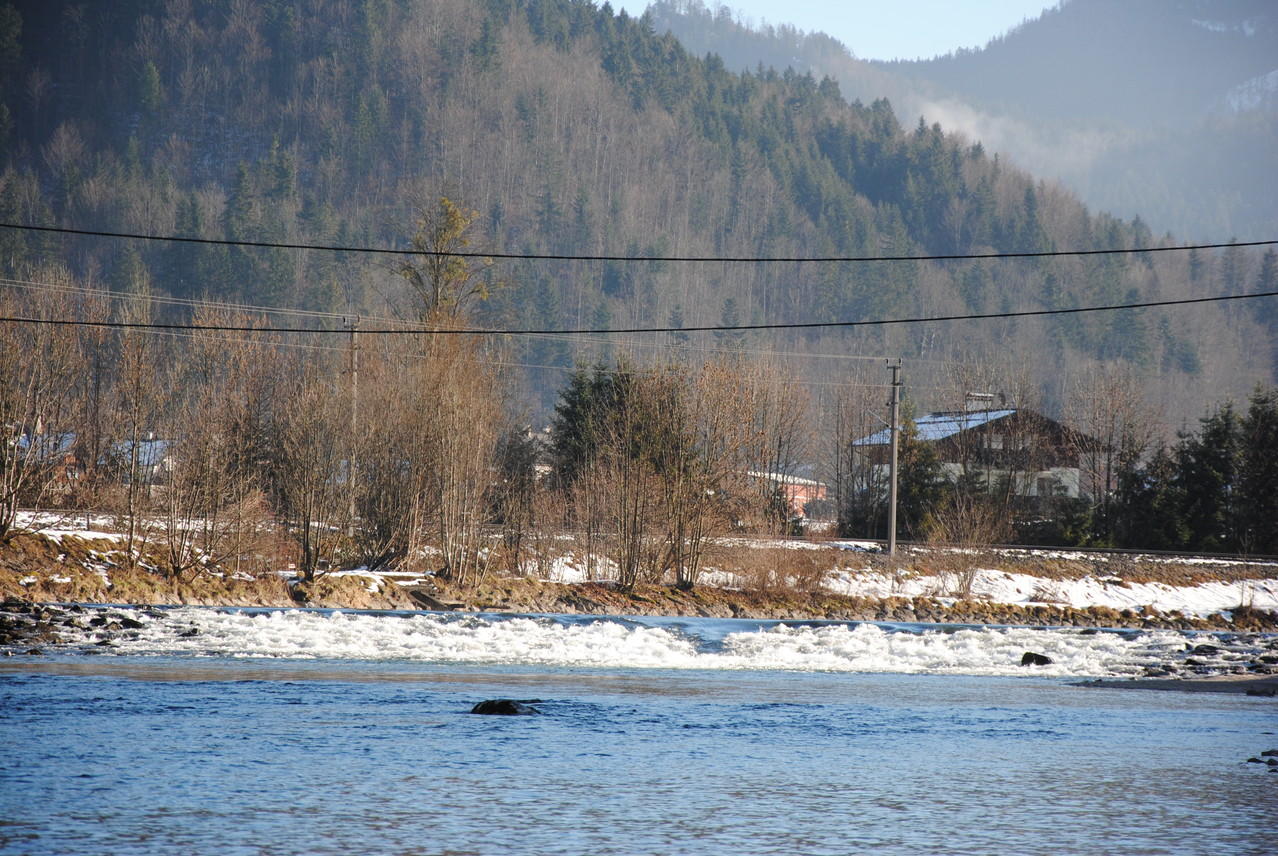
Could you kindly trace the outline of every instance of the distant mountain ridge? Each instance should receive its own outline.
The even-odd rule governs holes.
[[[582,329],[770,324],[867,324],[715,338],[676,333],[618,340],[517,337],[508,343],[537,407],[553,402],[565,368],[627,348],[696,359],[708,349],[742,347],[800,354],[797,370],[817,388],[848,381],[847,356],[914,359],[919,387],[938,395],[954,367],[987,360],[1022,372],[1048,405],[1059,405],[1090,365],[1124,363],[1140,373],[1152,402],[1175,423],[1197,416],[1206,404],[1273,378],[1275,332],[1265,308],[1150,310],[943,324],[880,324],[895,319],[1060,310],[1251,291],[1271,268],[1247,250],[965,261],[914,261],[919,256],[1105,250],[1180,244],[1198,234],[1165,235],[1156,205],[1116,217],[998,155],[985,134],[951,133],[964,123],[938,118],[940,107],[1042,134],[1063,129],[1056,146],[1078,152],[1081,131],[1063,121],[994,117],[884,68],[853,60],[835,40],[782,28],[757,34],[702,6],[682,6],[687,21],[709,37],[808,59],[798,70],[753,60],[745,72],[664,32],[661,7],[639,19],[584,0],[265,0],[126,0],[97,6],[62,0],[0,4],[0,221],[209,240],[392,248],[406,245],[419,205],[446,195],[474,217],[471,234],[484,251],[555,257],[503,261],[492,299],[476,307],[473,321],[491,328]],[[114,289],[345,314],[406,314],[405,280],[361,254],[67,237],[0,229],[0,271],[15,278],[50,264]],[[741,259],[707,264],[668,261],[673,256]],[[773,262],[801,258],[877,259],[864,262]],[[1256,161],[1232,156],[1220,168]]]
[[[695,53],[720,52],[731,68],[755,68],[759,62],[835,77],[847,97],[867,101],[886,96],[905,120],[920,116],[981,143],[1042,178],[1059,179],[1095,208],[1129,218],[1138,215],[1153,228],[1203,240],[1262,240],[1278,235],[1278,148],[1278,5],[1262,0],[1067,0],[977,50],[965,50],[924,61],[868,62],[854,59],[855,37],[847,49],[827,34],[802,32],[782,24],[750,32],[723,6],[712,12],[698,2],[660,0],[651,7],[659,30],[670,29]]]
[[[883,68],[994,105],[1008,105],[1030,116],[1055,119],[1111,119],[1140,126],[1184,126],[1227,107],[1230,92],[1278,69],[1278,5],[1263,0],[1068,0],[975,50],[962,50],[926,61],[874,63]]]

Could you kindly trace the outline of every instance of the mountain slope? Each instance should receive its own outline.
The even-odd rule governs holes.
[[[1126,0],[1120,4],[1098,0],[1067,0],[975,51],[966,50],[929,60],[881,64],[891,71],[960,92],[990,104],[1006,103],[1031,116],[1043,118],[1096,119],[1107,118],[1138,126],[1157,125],[1173,128],[1190,123],[1226,106],[1226,96],[1233,88],[1278,69],[1278,9],[1263,0]]]
[[[651,24],[580,0],[419,0],[220,2],[135,0],[98,8],[63,2],[11,4],[21,20],[0,77],[8,123],[0,192],[0,220],[147,234],[324,245],[402,247],[413,228],[413,206],[444,194],[477,212],[472,234],[490,251],[562,255],[756,258],[866,257],[1126,248],[1160,243],[1144,223],[1091,212],[1070,192],[1027,174],[934,123],[901,124],[887,100],[849,103],[836,82],[791,70],[736,73],[715,57],[701,59]],[[1219,257],[1185,252],[1010,261],[815,263],[524,260],[498,266],[507,286],[476,311],[478,324],[541,329],[712,325],[724,320],[799,324],[1067,308],[1248,290],[1260,266],[1254,254],[1232,250]],[[938,397],[949,373],[975,359],[1004,363],[1009,347],[1021,355],[1015,371],[1057,407],[1085,368],[1097,362],[1127,361],[1145,376],[1152,399],[1173,421],[1193,417],[1209,402],[1272,377],[1270,331],[1248,309],[1109,313],[943,325],[904,325],[759,334],[738,347],[914,359],[919,389]],[[408,313],[408,294],[386,263],[347,253],[61,238],[2,230],[3,262],[11,276],[54,261],[121,288],[340,312]],[[563,382],[562,367],[619,346],[613,341],[517,338],[510,345],[529,377],[544,406]],[[657,336],[629,346],[656,353],[719,342],[686,334]],[[797,361],[810,382],[847,380],[841,363],[816,357]]]
[[[827,35],[802,33],[783,26],[754,32],[736,23],[729,11],[710,12],[701,3],[661,2],[652,7],[659,30],[675,32],[694,53],[719,52],[732,68],[753,69],[759,62],[836,77],[847,96],[868,101],[887,96],[903,117],[922,116],[952,132],[960,132],[1041,177],[1060,180],[1095,208],[1129,219],[1138,215],[1156,231],[1171,231],[1194,240],[1264,240],[1278,235],[1278,197],[1272,141],[1278,137],[1278,13],[1264,0],[1138,0],[1128,3],[1068,0],[979,49],[918,62],[863,63]]]

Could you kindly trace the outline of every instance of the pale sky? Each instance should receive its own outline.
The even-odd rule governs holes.
[[[775,25],[790,24],[803,31],[824,32],[844,43],[855,56],[862,59],[906,59],[929,58],[960,48],[978,48],[1029,18],[1036,18],[1046,9],[1057,5],[1056,0],[731,0],[721,3],[716,0],[702,0],[711,10],[723,5],[752,20],[756,26],[764,22]],[[612,7],[637,16],[648,6],[650,0],[613,0]]]

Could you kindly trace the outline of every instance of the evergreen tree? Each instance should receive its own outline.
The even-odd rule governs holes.
[[[1208,552],[1232,551],[1237,545],[1236,515],[1234,486],[1236,481],[1241,430],[1239,418],[1232,404],[1228,403],[1202,421],[1198,436],[1183,436],[1176,452],[1178,470],[1177,481],[1184,498],[1184,523],[1188,531],[1188,545],[1191,549]]]
[[[943,467],[934,445],[922,439],[912,415],[905,414],[898,439],[897,515],[899,532],[915,538],[926,537],[935,512],[950,496],[954,487],[945,477]],[[890,490],[887,462],[885,457],[882,462],[872,466],[861,488],[842,498],[843,506],[840,510],[840,532],[846,537],[886,537],[887,531]],[[876,454],[886,451],[876,447]]]
[[[934,444],[921,438],[915,420],[907,416],[903,423],[899,437],[898,478],[898,519],[903,532],[912,538],[919,539],[927,537],[932,519],[936,511],[946,500],[953,486],[946,478],[941,461]]]
[[[499,45],[500,39],[499,34],[500,22],[490,17],[485,19],[481,27],[480,35],[470,47],[470,54],[474,59],[479,72],[499,71],[501,64],[501,55]]]
[[[726,328],[733,328],[741,326],[741,319],[736,299],[730,296],[723,301],[719,326]],[[721,345],[728,347],[740,347],[745,334],[739,330],[724,329],[715,331],[714,335]]]
[[[1278,252],[1271,248],[1264,253],[1261,262],[1261,268],[1256,280],[1254,292],[1259,293],[1272,294],[1278,291]],[[1259,316],[1264,323],[1273,323],[1274,319],[1278,317],[1278,297],[1256,301],[1256,305]]]
[[[1271,364],[1278,375],[1278,296],[1250,300],[1257,320],[1269,330],[1272,347]],[[1278,292],[1278,255],[1272,247],[1264,253],[1254,289],[1254,293],[1273,294]]]
[[[564,490],[573,486],[596,455],[605,435],[607,414],[613,409],[621,388],[618,378],[625,370],[619,366],[617,373],[601,362],[591,370],[580,365],[570,376],[567,386],[561,391],[552,426],[552,441],[551,448],[552,464],[558,486]]]
[[[1177,471],[1176,456],[1165,447],[1160,447],[1142,468],[1119,469],[1117,491],[1113,508],[1115,545],[1127,548],[1150,549],[1180,549],[1188,543],[1190,534],[1184,519],[1185,497]]]
[[[1236,488],[1237,534],[1240,549],[1247,553],[1278,554],[1278,453],[1278,388],[1256,389],[1251,398],[1248,411],[1240,426],[1240,445]]]
[[[141,110],[148,114],[154,114],[162,109],[164,98],[163,88],[158,70],[153,61],[148,61],[140,73],[138,85],[138,97]]]
[[[13,122],[8,105],[0,101],[0,153],[7,151],[9,142],[14,128]]]
[[[111,284],[114,289],[128,294],[145,295],[149,294],[151,290],[151,278],[147,267],[141,255],[136,247],[128,244],[122,252],[118,263],[111,275]]]
[[[668,326],[677,330],[681,330],[685,325],[684,311],[681,304],[676,304],[671,311],[668,322]],[[681,345],[686,345],[690,341],[690,337],[688,333],[680,332],[671,333],[672,340]]]

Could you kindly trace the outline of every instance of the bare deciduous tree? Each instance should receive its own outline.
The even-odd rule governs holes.
[[[126,537],[126,553],[133,562],[139,558],[154,533],[149,513],[156,483],[160,479],[164,462],[165,441],[156,434],[164,407],[164,385],[160,377],[171,363],[164,358],[160,342],[149,331],[128,328],[119,333],[117,370],[114,387],[113,441],[109,453],[117,480],[122,486],[122,495],[117,505],[117,513],[121,516]],[[142,300],[129,309],[129,321],[140,322],[152,320],[149,301]]]
[[[177,576],[207,565],[236,564],[248,545],[261,549],[265,544],[269,520],[265,510],[261,474],[253,459],[254,439],[250,430],[253,408],[259,403],[263,374],[271,371],[270,347],[259,338],[247,338],[230,348],[211,333],[196,334],[176,362],[166,421],[170,467],[158,505],[164,521],[164,535],[169,571]],[[212,327],[221,325],[252,326],[257,320],[203,307],[196,312],[196,324]]]
[[[439,540],[447,572],[461,585],[477,583],[487,568],[488,551],[483,548],[482,537],[488,518],[487,501],[502,418],[501,400],[496,395],[495,365],[482,359],[476,342],[455,338],[445,341],[437,340],[431,356],[438,383],[434,391],[434,406],[428,413],[437,447],[430,489],[436,502]]]
[[[663,479],[666,486],[669,565],[673,568],[676,586],[689,590],[697,583],[711,538],[735,525],[739,509],[733,501],[748,494],[751,457],[758,444],[745,390],[750,379],[737,358],[708,362],[682,387],[683,403],[668,410],[680,420],[669,433],[675,438],[674,449],[678,457]]]
[[[877,519],[876,509],[870,508],[878,499],[875,468],[865,448],[856,444],[885,426],[884,414],[890,391],[880,366],[875,366],[871,371],[859,366],[850,372],[845,386],[837,387],[826,406],[827,429],[823,463],[827,472],[831,473],[835,506],[837,510],[839,531],[845,535],[866,534],[857,530],[852,522]]]
[[[437,543],[445,575],[463,586],[475,582],[487,567],[488,553],[482,539],[492,508],[487,498],[495,478],[496,449],[504,423],[497,357],[484,351],[476,338],[429,334],[418,349],[408,352],[370,352],[363,365],[365,397],[361,410],[377,415],[362,420],[353,453],[359,520],[354,528],[356,545],[365,560],[375,564],[419,561],[428,536]]]
[[[345,484],[350,477],[349,462],[345,459],[349,445],[344,434],[349,423],[347,410],[332,381],[335,372],[328,366],[319,365],[315,362],[298,360],[291,372],[296,384],[284,393],[273,428],[274,452],[274,493],[280,512],[293,530],[301,551],[300,570],[304,581],[313,582],[322,571],[322,565],[333,561],[346,534],[347,494]]]
[[[1143,386],[1128,363],[1091,364],[1078,380],[1070,398],[1070,419],[1088,441],[1077,449],[1083,483],[1079,486],[1098,511],[1098,534],[1103,540],[1112,534],[1112,500],[1120,472],[1133,470],[1158,440],[1158,418],[1145,399]]]
[[[78,473],[70,460],[74,453],[74,436],[69,432],[78,366],[74,328],[40,322],[62,319],[62,304],[52,289],[24,299],[9,290],[0,291],[0,316],[33,319],[28,323],[10,321],[0,322],[0,435],[0,544],[9,538],[16,525],[21,505],[39,507],[56,491],[70,490],[68,480]],[[65,273],[44,270],[42,277],[60,281],[65,280]]]
[[[773,534],[784,534],[790,523],[786,479],[793,476],[796,467],[805,462],[811,437],[807,393],[795,373],[785,366],[772,360],[761,360],[753,363],[743,362],[739,369],[745,379],[741,389],[747,411],[753,417],[754,431],[753,467],[763,476],[755,480],[756,514],[765,530]]]

